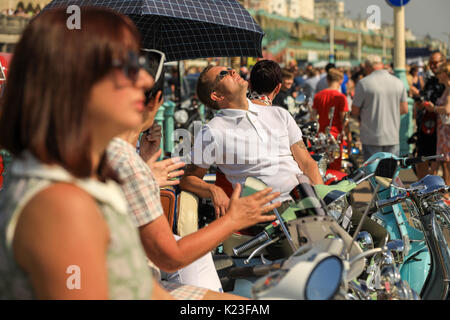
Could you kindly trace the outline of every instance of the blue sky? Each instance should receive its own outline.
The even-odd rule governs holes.
[[[450,0],[410,0],[405,9],[405,21],[406,27],[410,29],[418,36],[425,36],[428,32],[432,37],[448,42],[448,36],[442,33],[450,33]],[[381,10],[381,18],[382,22],[393,23],[393,9],[387,4],[385,0],[342,0],[345,4],[345,9],[350,17],[357,18],[359,14],[363,18],[370,16],[365,12],[370,5],[378,5]]]

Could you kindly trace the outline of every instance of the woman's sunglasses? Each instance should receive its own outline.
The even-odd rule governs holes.
[[[154,49],[141,49],[141,50],[148,61],[158,61],[158,65],[157,68],[151,68],[150,65],[147,70],[154,78],[155,84],[159,79],[162,73],[165,61],[166,61],[166,57],[164,53],[158,50]]]
[[[112,65],[115,68],[119,68],[127,78],[128,78],[134,83],[136,83],[140,69],[146,69],[148,64],[147,58],[143,55],[139,55],[133,51],[129,51],[125,60],[121,60],[117,59],[113,60]]]
[[[127,57],[126,61],[118,60],[119,59],[113,60],[112,65],[115,68],[120,68],[125,76],[135,83],[137,80],[140,69],[144,69],[151,74],[154,78],[156,83],[159,78],[161,74],[163,67],[165,59],[165,54],[157,50],[151,49],[145,49],[141,50],[146,54],[140,55],[133,51],[129,51]],[[149,58],[146,56],[150,53],[158,55],[159,59],[158,68],[157,66],[156,72],[151,72],[149,64]]]

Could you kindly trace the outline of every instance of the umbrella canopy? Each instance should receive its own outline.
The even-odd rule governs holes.
[[[161,50],[166,54],[167,61],[212,57],[262,57],[261,43],[264,33],[246,9],[241,6],[236,0],[53,0],[43,9],[73,5],[84,6],[88,5],[106,7],[128,16],[134,21],[141,33],[144,47]]]

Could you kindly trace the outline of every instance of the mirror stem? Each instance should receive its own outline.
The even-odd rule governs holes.
[[[346,251],[346,255],[348,255],[349,254],[352,247],[352,245],[355,241],[355,240],[361,229],[363,223],[368,214],[368,213],[374,204],[376,196],[377,196],[380,186],[380,184],[377,184],[374,192],[372,195],[372,196],[371,200],[366,208],[364,213],[355,231],[351,242],[348,246]]]
[[[290,234],[284,223],[284,221],[278,211],[277,208],[274,208],[273,210],[276,216],[280,223],[280,226],[287,239],[290,246],[294,253],[297,249],[293,242]]]

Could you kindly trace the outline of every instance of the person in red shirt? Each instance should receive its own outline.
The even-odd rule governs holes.
[[[344,78],[343,73],[337,69],[331,68],[327,74],[328,88],[319,92],[314,96],[313,107],[313,113],[312,118],[315,119],[319,118],[319,132],[326,132],[326,128],[330,126],[331,117],[329,118],[330,109],[334,107],[334,112],[330,130],[331,134],[336,138],[340,135],[341,139],[344,135],[344,130],[349,137],[348,122],[346,119],[346,115],[349,111],[347,97],[339,91]],[[343,147],[343,138],[341,140],[340,146],[341,152],[341,156],[328,165],[330,169],[341,170],[341,163]]]

